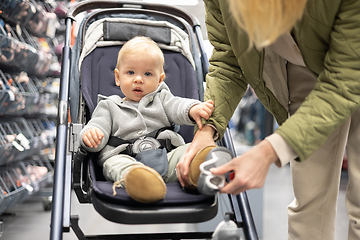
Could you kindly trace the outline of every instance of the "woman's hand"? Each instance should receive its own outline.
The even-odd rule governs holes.
[[[276,161],[278,157],[271,145],[267,140],[263,140],[257,145],[245,153],[233,159],[229,163],[225,164],[220,167],[210,169],[211,172],[216,175],[221,175],[226,173],[230,171],[234,171],[234,178],[225,186],[221,189],[220,193],[227,193],[235,195],[250,189],[263,187],[270,165]]]
[[[188,178],[189,168],[189,166],[191,162],[197,153],[203,148],[210,145],[215,145],[213,138],[215,131],[211,126],[205,125],[202,129],[197,131],[191,144],[186,151],[183,157],[178,163],[176,167],[176,168],[178,179],[182,187],[191,185]]]

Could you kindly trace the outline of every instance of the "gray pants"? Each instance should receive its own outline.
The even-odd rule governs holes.
[[[143,165],[140,161],[139,163],[135,158],[124,154],[119,154],[108,159],[104,162],[103,167],[103,173],[106,179],[114,182],[123,179],[124,174],[126,170],[133,166],[138,164]],[[175,169],[178,162],[182,157],[186,150],[190,144],[187,144],[180,146],[173,150],[167,154],[168,162],[168,172],[163,178],[165,183],[175,182],[177,181],[177,177]]]

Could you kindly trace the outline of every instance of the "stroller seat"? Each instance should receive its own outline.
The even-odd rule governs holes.
[[[114,71],[118,53],[123,43],[138,35],[143,35],[158,41],[159,46],[164,50],[166,82],[174,95],[188,98],[199,99],[199,89],[194,68],[194,62],[189,48],[183,46],[189,46],[189,36],[182,30],[171,23],[153,20],[153,16],[148,14],[141,17],[146,19],[132,19],[122,18],[123,14],[119,13],[118,18],[102,18],[92,23],[88,27],[82,43],[78,41],[73,50],[79,53],[80,71],[80,90],[90,117],[98,101],[98,94],[107,96],[114,95],[124,96],[119,87],[115,85]],[[89,174],[92,184],[92,191],[89,197],[94,207],[103,217],[114,222],[132,224],[155,222],[163,223],[200,222],[212,219],[217,213],[217,202],[215,196],[207,196],[196,193],[187,193],[182,190],[179,183],[167,184],[167,193],[164,199],[152,204],[141,204],[131,199],[123,188],[118,188],[115,197],[112,193],[112,182],[104,179],[100,167],[92,159],[89,163]],[[183,136],[186,142],[190,142],[193,136],[193,126],[181,126],[179,133]],[[82,51],[76,50],[82,44]],[[99,16],[103,12],[99,12],[93,15]],[[160,209],[166,207],[165,212]],[[194,208],[198,214],[194,215]],[[105,16],[109,15],[106,10]],[[137,209],[142,211],[133,211]]]

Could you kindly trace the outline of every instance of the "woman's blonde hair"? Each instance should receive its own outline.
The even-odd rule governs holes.
[[[154,57],[158,57],[163,73],[164,71],[164,57],[163,53],[155,41],[148,37],[138,36],[136,36],[125,43],[118,53],[117,63],[116,68],[119,68],[120,61],[121,59],[124,55],[133,54],[149,54],[149,55]]]
[[[271,44],[281,35],[290,30],[295,25],[296,21],[302,17],[307,0],[229,0],[230,6],[230,10],[239,26],[247,32],[249,39],[249,47],[256,46],[254,47],[261,48]]]

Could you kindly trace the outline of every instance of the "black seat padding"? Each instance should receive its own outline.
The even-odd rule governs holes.
[[[94,207],[102,216],[111,221],[119,223],[130,224],[143,224],[151,222],[162,223],[183,223],[185,218],[187,223],[195,223],[209,220],[216,216],[217,212],[217,198],[214,196],[201,195],[196,192],[187,192],[183,191],[179,183],[167,183],[167,192],[164,199],[154,203],[148,204],[139,203],[129,197],[124,188],[116,188],[116,196],[113,195],[113,182],[107,181],[103,178],[101,167],[94,168],[93,161],[89,161],[90,173],[93,190],[91,199]],[[159,211],[159,209],[165,209],[165,211]]]

